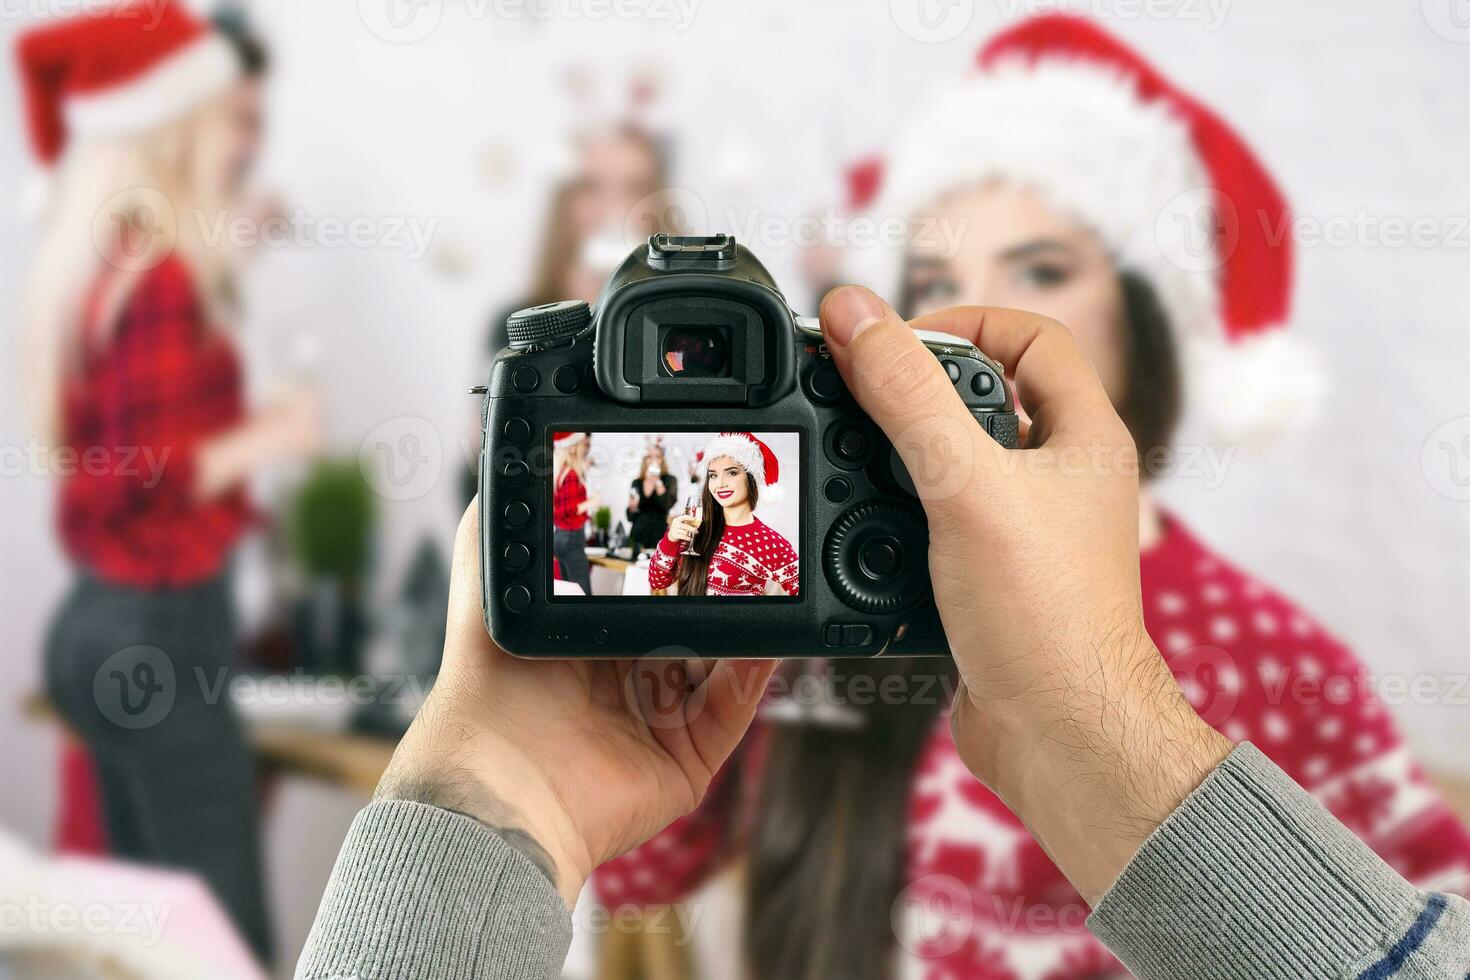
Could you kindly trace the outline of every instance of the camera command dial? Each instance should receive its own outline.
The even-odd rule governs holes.
[[[507,332],[510,346],[518,350],[564,346],[591,323],[592,315],[587,302],[577,300],[556,302],[521,310],[511,315],[507,321]]]

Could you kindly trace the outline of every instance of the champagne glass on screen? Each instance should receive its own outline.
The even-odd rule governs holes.
[[[692,493],[686,500],[684,508],[684,515],[694,518],[695,523],[695,531],[697,532],[699,524],[702,523],[702,493]],[[693,538],[687,543],[680,555],[698,557],[699,553],[693,548]]]

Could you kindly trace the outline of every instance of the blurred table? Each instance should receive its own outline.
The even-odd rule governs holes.
[[[366,796],[372,795],[396,748],[396,740],[383,736],[345,732],[327,732],[302,726],[278,723],[259,723],[248,726],[248,737],[260,760],[268,769],[285,774],[318,780]],[[27,697],[22,705],[25,718],[66,728],[64,722],[46,697],[37,694]]]
[[[588,555],[588,564],[618,574],[619,588],[611,591],[600,591],[594,587],[594,594],[637,595],[666,595],[666,590],[650,591],[648,579],[648,565],[609,555]]]
[[[346,732],[336,733],[279,723],[261,723],[249,727],[249,737],[260,758],[268,767],[287,774],[316,779],[369,796],[373,793],[396,748],[396,740],[381,736]],[[1432,771],[1430,781],[1440,789],[1450,806],[1465,822],[1470,823],[1470,777]],[[33,694],[23,701],[23,715],[31,720],[65,726],[59,715],[43,695]]]

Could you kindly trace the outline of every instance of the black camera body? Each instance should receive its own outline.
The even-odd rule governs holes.
[[[845,389],[814,319],[794,315],[767,269],[731,236],[692,238],[657,235],[635,250],[610,277],[593,311],[583,302],[562,302],[520,311],[507,322],[510,344],[494,361],[483,403],[479,485],[483,595],[486,625],[496,643],[516,656],[542,658],[942,655],[948,651],[928,580],[926,519],[896,452]],[[553,581],[553,513],[556,498],[553,434],[570,432],[599,434],[660,433],[752,433],[800,450],[783,462],[785,534],[800,564],[797,594],[698,595],[587,595]],[[979,423],[1006,448],[1017,444],[1017,419],[1002,367],[960,338],[928,333],[922,339],[941,362]],[[621,574],[643,574],[629,561]],[[758,501],[755,517],[770,509]]]

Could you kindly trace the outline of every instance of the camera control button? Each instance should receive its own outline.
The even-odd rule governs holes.
[[[823,570],[836,595],[845,605],[864,613],[884,615],[896,613],[919,603],[931,594],[926,562],[921,559],[927,548],[927,528],[922,516],[911,508],[881,501],[868,501],[852,507],[839,517],[827,534],[822,550]]]
[[[511,501],[503,510],[503,516],[506,524],[512,527],[524,527],[529,525],[532,517],[531,507],[523,501]]]
[[[809,395],[818,402],[832,402],[840,398],[845,388],[836,366],[830,362],[821,362],[810,369],[806,375],[806,384]]]
[[[865,544],[859,556],[859,567],[871,579],[882,580],[902,567],[904,557],[902,544],[895,538],[886,536],[874,539]]]
[[[518,311],[508,318],[506,325],[510,347],[520,350],[564,346],[571,343],[578,334],[590,324],[592,318],[589,306],[585,301],[560,301]]]
[[[823,635],[825,645],[829,647],[857,647],[866,646],[872,643],[874,635],[872,627],[866,624],[846,624],[833,622],[825,625]]]
[[[877,441],[865,425],[856,422],[844,421],[836,424],[825,433],[824,444],[828,456],[834,464],[843,469],[852,470],[860,469],[868,464],[877,445]]]
[[[530,548],[523,543],[518,542],[508,545],[503,552],[503,560],[507,568],[518,572],[530,566],[532,555]]]
[[[529,469],[524,461],[517,459],[510,459],[505,462],[501,469],[501,476],[510,483],[520,483],[529,476]]]
[[[851,497],[853,490],[851,482],[844,477],[834,476],[827,480],[824,486],[824,493],[828,501],[835,503],[843,503]]]
[[[995,378],[987,371],[983,370],[976,374],[972,381],[972,389],[976,395],[983,397],[990,395],[995,390]]]
[[[553,378],[553,383],[556,389],[563,394],[571,394],[576,392],[580,386],[581,379],[578,370],[570,365],[564,365],[555,371]]]
[[[941,363],[951,383],[958,383],[962,374],[960,366],[955,361],[947,359],[943,359]]]
[[[532,596],[530,590],[523,585],[513,585],[503,593],[503,602],[507,609],[513,612],[521,612],[529,608],[532,602]]]
[[[523,365],[515,370],[512,376],[512,383],[516,390],[526,394],[535,391],[540,382],[540,377],[536,369],[528,365]]]
[[[529,440],[531,433],[531,426],[524,418],[514,417],[504,423],[502,431],[506,439],[518,443],[523,443]]]

